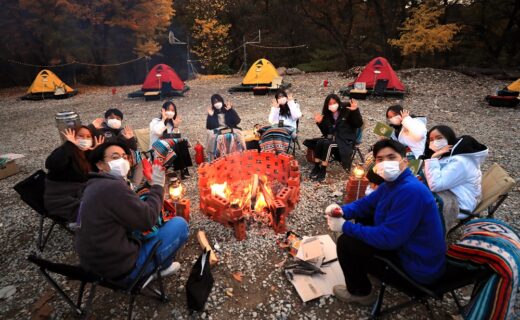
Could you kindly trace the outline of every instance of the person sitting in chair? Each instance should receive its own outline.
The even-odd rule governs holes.
[[[104,118],[97,118],[88,126],[94,136],[104,136],[106,142],[117,142],[125,144],[130,149],[134,151],[137,150],[137,141],[130,126],[126,126],[122,129],[123,114],[118,108],[110,108],[105,113]]]
[[[92,169],[88,158],[91,151],[95,148],[104,143],[104,136],[94,137],[90,129],[84,125],[74,129],[70,128],[62,132],[66,140],[62,145],[54,150],[47,158],[45,162],[45,166],[48,171],[45,183],[44,200],[44,206],[50,215],[63,218],[70,222],[75,222],[81,198],[82,192],[88,179],[88,174]]]
[[[206,126],[207,132],[207,148],[206,148],[210,160],[215,159],[219,155],[223,155],[218,151],[219,149],[218,144],[216,140],[219,135],[223,132],[229,131],[233,136],[232,147],[227,149],[231,149],[231,151],[241,151],[246,149],[246,144],[241,129],[237,126],[240,124],[241,120],[238,114],[234,108],[232,108],[232,103],[230,102],[225,103],[223,97],[218,94],[213,94],[210,99],[211,105],[207,110]]]
[[[449,190],[454,194],[457,199],[460,214],[457,218],[467,218],[469,214],[475,209],[481,197],[481,187],[482,175],[480,166],[484,161],[488,154],[488,148],[470,136],[463,136],[457,138],[454,131],[450,127],[443,125],[439,125],[430,129],[428,133],[428,139],[425,149],[425,155],[424,174],[431,191],[438,192]]]
[[[343,103],[336,94],[331,94],[326,97],[321,114],[315,114],[315,121],[324,137],[313,139],[304,140],[303,144],[314,151],[315,164],[310,174],[311,179],[318,181],[323,181],[326,177],[326,170],[328,163],[331,144],[337,144],[339,157],[342,165],[345,170],[350,170],[352,159],[353,150],[357,136],[357,130],[362,127],[363,123],[362,117],[358,107],[358,103],[353,99],[347,103]]]
[[[295,102],[295,101],[291,93],[288,95],[283,89],[279,89],[276,93],[274,98],[272,104],[268,120],[271,125],[279,125],[282,120],[283,122],[283,126],[289,126],[297,130],[297,121],[301,118],[302,114],[299,104]]]
[[[181,180],[190,176],[188,168],[192,166],[192,162],[189,150],[188,140],[180,137],[179,129],[178,129],[181,122],[181,118],[178,114],[176,105],[171,101],[167,101],[162,105],[160,117],[153,119],[150,123],[150,147],[155,150],[160,149],[164,146],[167,146],[168,152],[175,152],[175,156],[173,158],[173,167],[175,171],[180,171]],[[156,142],[162,140],[160,143]],[[168,166],[170,164],[164,164]]]
[[[75,237],[75,246],[79,256],[81,266],[87,271],[118,282],[129,284],[135,280],[151,249],[158,240],[163,241],[156,253],[162,276],[166,276],[173,273],[179,269],[180,265],[173,261],[177,250],[187,241],[189,231],[187,222],[182,218],[176,217],[168,221],[160,227],[156,235],[144,243],[129,237],[129,230],[147,231],[156,224],[162,208],[165,178],[165,173],[163,167],[159,165],[153,165],[149,196],[144,201],[131,189],[126,178],[130,167],[128,160],[130,150],[125,145],[118,143],[106,143],[95,149],[91,156],[91,164],[96,172],[91,173],[83,194],[77,221],[78,227]],[[155,261],[147,266],[146,274],[150,274],[155,266]]]
[[[385,181],[372,193],[356,201],[341,207],[335,204],[331,205],[326,209],[328,224],[331,231],[342,233],[337,242],[337,253],[347,286],[339,285],[333,288],[334,296],[345,302],[366,305],[372,304],[376,298],[367,274],[368,273],[381,277],[384,271],[384,264],[373,255],[379,255],[389,259],[406,272],[411,278],[420,283],[427,284],[433,283],[443,275],[446,263],[445,254],[447,249],[441,220],[434,197],[425,185],[417,179],[407,167],[406,150],[402,144],[394,140],[386,139],[378,142],[374,145],[373,154],[376,163],[375,170]],[[389,273],[389,277],[399,277]],[[356,218],[356,223],[349,221]]]
[[[424,145],[425,145],[427,129],[426,128],[426,118],[422,117],[416,117],[410,114],[409,110],[404,110],[401,105],[391,105],[386,112],[386,117],[391,127],[395,130],[392,134],[391,139],[398,141],[407,147],[410,151],[410,157],[417,159],[424,153]]]

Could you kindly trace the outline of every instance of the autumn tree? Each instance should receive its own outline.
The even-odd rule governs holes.
[[[455,24],[440,24],[439,19],[444,13],[444,8],[437,6],[431,2],[425,2],[416,8],[410,9],[410,17],[405,20],[402,27],[398,29],[401,31],[399,39],[393,39],[387,40],[391,45],[400,48],[401,52],[403,56],[411,56],[413,61],[413,66],[416,67],[417,57],[423,55],[446,51],[450,49],[455,45],[454,36],[460,31],[461,27]]]
[[[194,19],[194,21],[191,29],[193,38],[195,43],[191,50],[199,57],[203,66],[207,68],[209,73],[222,69],[227,61],[229,53],[228,48],[230,42],[229,35],[231,25],[226,23],[222,22],[222,17],[226,10],[229,4],[228,0],[190,0],[189,5],[189,9]]]

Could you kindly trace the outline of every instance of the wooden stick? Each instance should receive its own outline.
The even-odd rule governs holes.
[[[207,249],[210,253],[210,265],[213,266],[217,264],[218,263],[218,259],[208,240],[204,231],[200,230],[197,234],[197,239],[202,249]]]

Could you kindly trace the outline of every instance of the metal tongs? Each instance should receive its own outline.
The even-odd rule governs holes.
[[[302,260],[297,259],[296,262],[286,266],[284,270],[288,271],[290,270],[294,274],[310,275],[317,274],[326,274],[322,269],[309,262]]]

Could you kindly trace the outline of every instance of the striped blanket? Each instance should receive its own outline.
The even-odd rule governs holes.
[[[476,219],[465,224],[462,239],[450,247],[447,254],[454,259],[471,262],[488,266],[494,273],[471,300],[468,306],[466,319],[472,320],[491,319],[517,319],[520,315],[515,313],[515,304],[519,287],[520,247],[520,238],[518,232],[504,222],[493,219]]]
[[[270,127],[265,127],[258,130],[261,135],[259,144],[262,151],[273,151],[278,154],[287,152],[292,141],[296,135],[294,127],[286,127],[268,126]]]
[[[218,134],[216,138],[215,147],[212,153],[215,159],[224,155],[230,154],[230,153],[243,151],[243,148],[241,144],[239,139],[235,133],[227,133],[223,134]],[[210,159],[210,161],[214,159]]]

